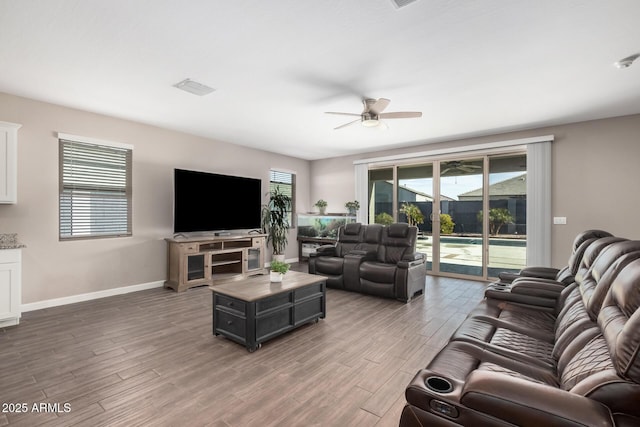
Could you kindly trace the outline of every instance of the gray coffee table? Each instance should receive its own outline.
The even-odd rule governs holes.
[[[213,334],[223,336],[245,346],[250,353],[260,348],[263,342],[310,322],[316,322],[326,316],[326,278],[322,276],[289,271],[280,283],[271,283],[268,275],[259,275],[239,280],[233,280],[210,286],[213,298]]]

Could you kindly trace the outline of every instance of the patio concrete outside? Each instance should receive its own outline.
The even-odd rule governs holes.
[[[456,237],[446,236],[445,241],[440,243],[440,264],[446,263],[463,266],[482,267],[482,239],[470,237]],[[526,266],[526,240],[513,241],[512,239],[506,239],[490,238],[489,253],[489,267],[492,269],[518,271]],[[431,236],[418,238],[416,251],[426,253],[430,262],[433,260],[432,255],[432,247],[433,241]],[[518,245],[509,245],[509,243],[518,243]]]

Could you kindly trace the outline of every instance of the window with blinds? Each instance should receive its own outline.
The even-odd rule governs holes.
[[[289,212],[288,217],[289,222],[292,228],[296,226],[293,220],[295,212],[295,174],[289,172],[285,172],[274,170],[270,170],[270,178],[269,191],[273,192],[277,186],[279,188],[280,192],[291,197],[292,202],[291,205],[292,210]]]
[[[83,142],[59,137],[59,194],[60,240],[130,236],[132,232],[131,217],[132,191],[131,179],[132,173],[132,150],[130,146],[105,145]]]

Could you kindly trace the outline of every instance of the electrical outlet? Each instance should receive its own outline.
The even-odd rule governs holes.
[[[556,225],[566,225],[567,223],[567,218],[565,217],[554,217],[553,220],[553,224]]]

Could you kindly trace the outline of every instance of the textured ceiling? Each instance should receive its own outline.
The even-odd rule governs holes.
[[[0,5],[0,91],[303,158],[316,159],[393,147],[608,117],[640,113],[640,62],[622,71],[612,66],[615,61],[640,51],[640,0],[460,0],[419,0],[397,10],[390,0],[326,0],[313,2],[296,0],[238,0],[223,2],[204,0],[1,0]],[[392,99],[387,111],[423,111],[421,119],[387,120],[388,130],[357,125],[332,130],[351,118],[323,114],[327,111],[361,112],[363,97]],[[217,89],[211,94],[200,98],[172,86],[187,77]]]

